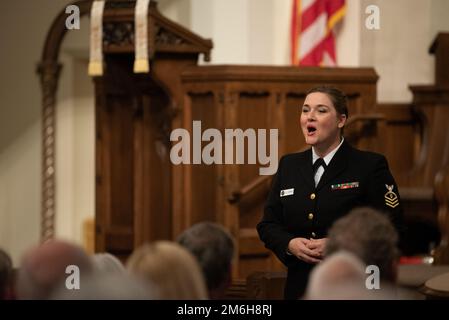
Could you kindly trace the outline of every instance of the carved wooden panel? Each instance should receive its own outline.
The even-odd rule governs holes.
[[[220,191],[220,181],[217,170],[219,165],[213,164],[207,164],[203,162],[203,153],[204,147],[212,141],[202,141],[202,135],[204,131],[210,128],[216,128],[217,107],[214,104],[214,95],[210,92],[206,94],[192,95],[192,106],[191,115],[192,123],[188,123],[191,127],[194,120],[196,123],[196,133],[190,130],[191,145],[190,170],[190,184],[188,192],[191,198],[191,210],[192,214],[191,219],[192,224],[204,220],[213,221],[217,221],[217,211],[219,211],[219,205],[217,198]],[[199,151],[199,163],[194,164],[194,152]],[[197,140],[199,149],[196,150],[193,145]],[[197,132],[199,136],[194,136]]]
[[[281,133],[280,139],[280,143],[284,146],[284,153],[289,153],[296,152],[302,149],[306,146],[300,126],[299,121],[301,113],[301,109],[304,102],[305,97],[305,93],[299,93],[291,92],[286,95],[285,111],[283,119],[285,126],[285,131]]]
[[[384,136],[386,137],[382,141],[384,152],[388,159],[391,170],[399,186],[406,187],[412,185],[410,179],[410,173],[416,160],[421,143],[420,138],[420,130],[419,119],[412,111],[412,106],[409,104],[390,104],[382,103],[377,106],[379,112],[385,115],[386,121],[385,131]]]
[[[171,165],[169,155],[169,139],[171,115],[168,111],[169,99],[161,88],[149,77],[130,73],[133,61],[132,57],[127,55],[107,57],[108,68],[103,79],[98,79],[96,87],[96,120],[97,142],[96,153],[97,163],[96,167],[97,183],[96,200],[97,250],[114,252],[119,255],[129,254],[134,248],[144,242],[159,239],[168,239],[172,238],[171,185]]]

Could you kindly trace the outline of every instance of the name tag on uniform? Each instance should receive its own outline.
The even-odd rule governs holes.
[[[294,188],[289,188],[291,189],[285,189],[280,191],[280,197],[289,196],[294,194]]]
[[[334,191],[335,190],[342,190],[347,189],[358,188],[359,186],[359,182],[357,181],[358,182],[343,183],[339,184],[331,185],[331,189]]]

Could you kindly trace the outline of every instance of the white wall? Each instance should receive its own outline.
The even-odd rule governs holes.
[[[378,84],[378,99],[381,103],[385,101],[396,102],[410,102],[412,98],[411,92],[407,89],[410,84],[429,84],[433,82],[433,58],[428,53],[428,49],[435,35],[430,32],[430,25],[433,18],[431,10],[432,1],[410,0],[398,0],[394,1],[378,0],[364,0],[362,7],[372,4],[377,5],[380,10],[380,30],[369,30],[362,27],[361,64],[365,66],[374,66],[380,77]]]
[[[361,39],[362,17],[361,13],[362,9],[360,0],[346,0],[346,14],[344,19],[338,28],[337,37],[337,60],[338,66],[345,67],[356,67],[360,66],[361,46]]]
[[[438,32],[442,30],[449,32],[449,21],[448,17],[449,9],[449,1],[445,0],[431,0],[431,8],[430,31],[430,35],[433,36]]]
[[[0,246],[9,252],[12,256],[16,265],[19,257],[25,249],[38,241],[40,226],[39,206],[40,200],[40,174],[41,170],[40,159],[40,142],[39,138],[40,130],[40,122],[34,122],[21,129],[17,136],[10,141],[7,146],[3,146],[0,155]],[[2,116],[1,120],[2,126],[5,121]],[[2,108],[6,105],[2,103]],[[5,97],[2,93],[0,96]]]
[[[2,2],[2,10],[0,14],[0,38],[2,43],[0,65],[1,74],[0,87],[1,106],[0,111],[0,246],[10,252],[16,264],[25,249],[39,240],[40,225],[41,133],[40,115],[41,111],[41,97],[39,80],[35,70],[40,57],[46,33],[54,17],[66,1],[58,0],[42,0],[36,1],[20,0]]]
[[[179,24],[187,28],[191,25],[191,14],[192,0],[158,0],[158,10],[163,13],[164,16],[171,20],[175,21]],[[207,4],[208,0],[203,3]]]
[[[196,33],[203,37],[213,39],[214,47],[212,53],[212,64],[231,64],[284,65],[288,63],[289,53],[289,25],[290,9],[289,0],[230,0],[226,1],[218,0],[191,0],[191,11],[184,11],[191,14],[190,20],[191,24],[189,28]]]
[[[57,113],[56,166],[57,173],[56,180],[57,191],[56,196],[56,236],[83,245],[83,232],[82,227],[85,219],[94,217],[95,198],[94,193],[95,160],[94,147],[94,89],[92,80],[86,73],[88,62],[89,19],[85,16],[81,21],[80,30],[72,30],[67,33],[61,47],[60,61],[64,64],[64,71],[61,77],[58,93]]]
[[[16,266],[25,249],[39,242],[40,232],[41,168],[41,117],[42,99],[39,78],[35,71],[40,58],[46,34],[54,17],[70,0],[17,0],[4,3],[0,18],[0,37],[2,44],[0,64],[2,72],[0,82],[0,245],[11,254]],[[79,52],[86,52],[87,44],[80,47],[73,46],[78,43],[76,30],[67,37],[70,45],[63,42],[61,60],[64,64],[59,84],[57,114],[57,143],[56,147],[57,185],[56,201],[57,209],[56,235],[81,243],[81,222],[87,214],[93,215],[93,183],[87,176],[93,177],[93,142],[84,144],[87,135],[93,136],[93,101],[92,90],[93,86],[84,71],[86,66],[79,66],[83,58],[79,57]]]

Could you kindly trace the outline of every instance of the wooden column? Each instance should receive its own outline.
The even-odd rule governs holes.
[[[441,241],[439,246],[435,250],[434,256],[435,260],[435,264],[449,264],[449,165],[446,165],[437,175],[435,179],[435,192],[437,200],[439,204],[438,213],[438,222],[441,234]]]
[[[435,55],[435,85],[449,85],[449,33],[439,33],[436,37],[429,50],[429,54],[430,53]]]
[[[40,63],[38,70],[40,77],[43,95],[42,100],[42,167],[42,192],[41,227],[41,241],[45,241],[53,238],[55,233],[55,221],[56,211],[55,198],[56,188],[55,184],[56,180],[55,176],[56,174],[55,165],[56,153],[55,149],[56,143],[56,136],[55,132],[56,126],[56,93],[60,72],[62,66],[56,62],[50,61]]]

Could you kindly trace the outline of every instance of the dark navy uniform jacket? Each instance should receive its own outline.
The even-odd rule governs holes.
[[[398,189],[384,156],[371,152],[357,150],[344,141],[329,163],[316,187],[312,166],[312,150],[283,156],[280,160],[277,173],[273,180],[272,187],[266,202],[263,218],[257,226],[257,230],[261,239],[267,248],[273,251],[278,258],[288,267],[288,273],[284,296],[288,299],[296,299],[302,295],[306,287],[309,273],[314,265],[309,264],[292,255],[287,254],[287,250],[290,240],[297,237],[310,238],[324,238],[333,223],[352,209],[361,206],[370,206],[385,212],[400,232],[402,228],[402,211]]]

